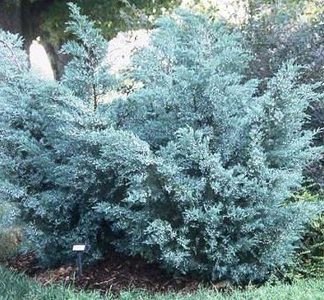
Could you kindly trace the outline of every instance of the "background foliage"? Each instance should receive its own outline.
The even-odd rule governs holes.
[[[255,58],[251,63],[248,69],[248,76],[253,78],[256,77],[266,79],[272,76],[285,61],[293,59],[303,67],[303,73],[297,81],[301,83],[312,83],[320,81],[323,82],[324,74],[324,25],[323,20],[324,14],[323,1],[316,1],[276,1],[268,4],[263,1],[253,1],[253,4],[248,11],[247,20],[243,25],[242,30],[247,43],[247,47],[251,48],[253,54]],[[315,143],[322,146],[324,142],[323,128],[324,120],[324,99],[320,98],[309,105],[308,112],[312,118],[304,125],[314,130],[319,130],[315,137]],[[307,176],[317,183],[317,189],[323,189],[324,179],[323,158],[320,163],[313,164],[308,169]],[[323,91],[323,85],[318,87],[319,91]]]

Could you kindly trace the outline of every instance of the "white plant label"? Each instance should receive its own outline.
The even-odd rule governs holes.
[[[73,245],[73,249],[71,250],[76,251],[85,251],[85,245],[84,245],[78,244],[80,245]]]

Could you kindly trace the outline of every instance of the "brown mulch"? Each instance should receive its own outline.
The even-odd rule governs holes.
[[[127,290],[131,288],[142,289],[151,292],[174,292],[189,293],[195,291],[202,283],[192,278],[184,277],[174,278],[162,270],[155,264],[149,264],[137,257],[133,258],[123,256],[112,251],[104,259],[93,265],[84,267],[82,278],[78,279],[76,275],[76,269],[75,265],[65,265],[55,269],[42,269],[37,266],[35,255],[31,254],[18,255],[6,263],[8,267],[19,272],[23,272],[42,284],[59,283],[71,284],[79,289],[99,290],[101,292],[109,291],[113,293],[117,294],[122,290]],[[216,289],[223,288],[223,283],[213,285],[205,283],[205,284]]]

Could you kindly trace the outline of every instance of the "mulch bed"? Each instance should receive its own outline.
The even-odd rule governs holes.
[[[132,258],[123,256],[112,251],[105,259],[93,265],[84,267],[82,279],[78,279],[76,275],[76,267],[73,265],[65,265],[55,269],[42,269],[37,266],[37,261],[35,255],[31,254],[18,255],[7,262],[6,266],[15,271],[23,272],[43,284],[62,283],[71,284],[78,289],[97,290],[101,292],[109,291],[117,295],[121,290],[138,289],[146,290],[148,292],[174,292],[189,293],[195,291],[202,283],[192,278],[184,277],[174,278],[162,270],[155,264],[148,264],[138,257]],[[209,283],[204,283],[203,285],[211,287],[215,289],[221,289],[225,287],[223,283],[213,285]]]

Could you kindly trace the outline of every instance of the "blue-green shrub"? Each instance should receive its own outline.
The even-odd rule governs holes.
[[[21,50],[22,42],[17,36],[0,31],[0,79],[0,92],[1,106],[0,119],[1,127],[0,156],[1,172],[7,181],[1,187],[1,199],[5,201],[10,199],[15,201],[20,210],[20,219],[26,223],[27,229],[26,240],[34,245],[43,262],[57,263],[65,259],[65,253],[70,254],[71,245],[84,236],[78,229],[79,207],[79,195],[74,193],[74,189],[64,184],[73,174],[73,169],[67,166],[69,162],[69,158],[74,156],[82,145],[78,138],[78,134],[92,126],[93,112],[92,104],[86,103],[73,95],[71,91],[58,83],[43,81],[30,71],[25,53]],[[84,209],[87,207],[85,200]]]
[[[152,35],[150,46],[134,56],[131,72],[124,75],[143,86],[123,99],[118,99],[109,104],[100,103],[98,96],[108,91],[113,82],[104,69],[102,52],[105,43],[91,23],[81,15],[75,6],[71,5],[73,21],[70,26],[78,41],[71,43],[64,49],[76,57],[68,65],[61,83],[45,82],[32,75],[20,47],[21,43],[17,37],[1,32],[0,39],[7,46],[0,49],[0,98],[3,104],[0,116],[2,138],[0,144],[3,172],[9,181],[6,196],[15,200],[21,210],[21,217],[29,226],[28,235],[43,262],[57,263],[71,258],[72,243],[84,242],[90,245],[92,259],[100,257],[112,243],[118,251],[133,255],[140,255],[149,261],[159,262],[167,271],[238,282],[264,280],[277,268],[289,263],[305,224],[315,213],[314,206],[299,203],[286,205],[285,201],[302,183],[302,170],[309,163],[318,157],[319,150],[312,146],[313,133],[303,129],[308,102],[319,97],[312,85],[296,85],[299,67],[290,62],[283,65],[274,77],[269,80],[265,92],[261,95],[257,94],[258,80],[246,80],[243,75],[251,58],[240,42],[240,35],[229,31],[224,24],[211,22],[205,17],[184,12],[160,20]]]
[[[257,96],[258,80],[247,81],[242,75],[251,60],[250,55],[241,47],[239,34],[229,32],[223,24],[210,22],[205,17],[183,13],[172,18],[160,20],[158,31],[153,33],[151,45],[134,57],[131,79],[142,83],[143,87],[129,96],[126,101],[115,101],[110,108],[110,117],[116,121],[116,128],[131,131],[150,145],[152,162],[125,176],[124,181],[128,182],[126,196],[120,201],[98,203],[97,210],[105,215],[106,219],[113,222],[112,229],[123,237],[113,242],[119,250],[133,255],[140,254],[150,261],[157,261],[170,271],[201,274],[205,276],[212,274],[214,279],[228,279],[238,282],[265,279],[276,268],[285,265],[290,260],[304,223],[312,214],[306,205],[285,205],[284,201],[302,184],[302,170],[317,154],[317,150],[311,146],[313,133],[302,128],[308,101],[315,100],[318,96],[313,90],[316,86],[296,84],[300,68],[289,62],[283,65],[274,77],[268,81],[266,90],[261,96]],[[127,158],[121,161],[122,168],[127,168]],[[109,159],[111,153],[102,152]]]

